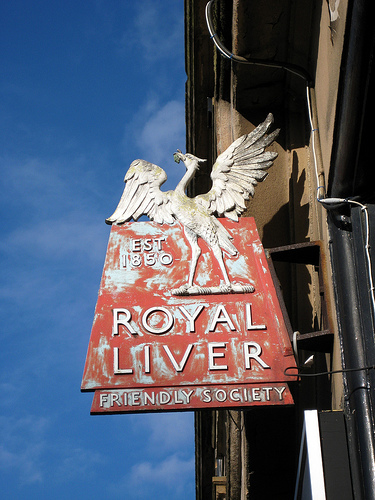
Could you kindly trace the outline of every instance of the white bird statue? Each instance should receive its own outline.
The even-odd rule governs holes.
[[[206,161],[188,153],[184,154],[179,150],[174,155],[175,161],[179,163],[181,159],[186,166],[186,172],[174,191],[161,192],[160,187],[167,179],[165,171],[158,166],[143,160],[136,160],[132,162],[124,178],[125,188],[118,205],[112,216],[106,219],[107,224],[121,224],[131,219],[137,220],[141,215],[146,215],[152,220],[161,224],[179,222],[183,225],[185,234],[192,251],[192,257],[188,283],[171,292],[176,295],[186,295],[204,293],[233,293],[254,291],[252,286],[239,286],[230,281],[223,258],[223,250],[232,256],[238,253],[232,242],[232,237],[215,216],[224,216],[238,222],[238,216],[246,209],[245,200],[254,195],[254,187],[267,176],[266,170],[270,167],[277,156],[277,152],[266,152],[265,148],[271,144],[279,133],[279,128],[268,135],[266,134],[273,121],[273,117],[270,113],[264,121],[250,133],[242,136],[235,141],[217,158],[211,172],[212,188],[205,194],[190,198],[186,195],[185,190],[199,168],[199,164]],[[220,266],[225,284],[208,291],[194,284],[194,277],[201,250],[198,243],[198,237],[203,239],[211,249]]]

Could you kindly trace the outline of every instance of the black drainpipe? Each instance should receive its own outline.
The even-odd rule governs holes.
[[[361,147],[372,147],[368,144],[361,144],[368,96],[369,76],[372,63],[374,32],[372,19],[373,3],[369,0],[351,0],[349,4],[346,34],[337,108],[334,143],[329,180],[329,196],[343,198],[356,196],[361,200],[361,193],[357,183],[358,171],[365,172],[364,167],[359,162]],[[343,368],[360,368],[374,363],[373,349],[368,349],[369,328],[373,339],[373,318],[371,308],[362,288],[368,286],[363,266],[357,254],[364,245],[361,232],[358,228],[362,228],[360,208],[352,211],[344,207],[331,213],[328,218],[331,242],[331,253]],[[344,373],[344,406],[348,436],[354,494],[356,499],[375,500],[375,459],[374,424],[372,406],[374,402],[368,370]]]
[[[372,313],[363,304],[360,298],[360,287],[366,287],[365,283],[359,280],[360,272],[357,268],[354,248],[355,242],[351,231],[343,229],[332,223],[330,228],[333,277],[335,290],[342,359],[344,369],[360,368],[368,366],[363,329],[364,320],[363,315]],[[369,382],[367,370],[344,373],[344,408],[346,419],[354,495],[355,499],[375,500],[375,480],[374,427],[369,390]]]

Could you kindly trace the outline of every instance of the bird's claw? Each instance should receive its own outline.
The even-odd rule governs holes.
[[[178,288],[177,289],[173,289],[171,292],[172,295],[186,295],[190,287],[188,284],[183,284],[185,285],[182,285]]]

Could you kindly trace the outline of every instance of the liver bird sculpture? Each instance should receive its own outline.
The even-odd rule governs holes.
[[[166,223],[173,224],[176,220],[182,224],[187,239],[191,247],[192,255],[188,283],[171,292],[176,295],[184,295],[204,293],[227,293],[250,292],[255,289],[250,285],[246,286],[231,283],[223,260],[223,251],[233,256],[238,253],[232,241],[232,237],[215,216],[228,218],[238,222],[238,216],[246,209],[245,200],[254,195],[254,187],[267,176],[267,170],[272,164],[278,153],[264,151],[271,144],[279,133],[278,129],[267,135],[268,130],[273,121],[273,117],[270,113],[264,121],[250,133],[242,136],[236,140],[217,158],[211,172],[212,186],[208,193],[189,198],[184,191],[199,168],[199,164],[206,161],[188,153],[184,154],[178,150],[173,156],[178,163],[182,160],[186,168],[186,172],[174,191],[161,192],[160,187],[167,179],[165,171],[157,165],[139,159],[132,162],[124,178],[125,188],[115,212],[105,222],[109,224],[121,224],[131,219],[137,220],[141,215],[146,215],[152,220],[161,224]],[[225,282],[211,289],[204,289],[194,284],[194,277],[201,250],[198,243],[198,238],[202,238],[209,246],[218,262]]]

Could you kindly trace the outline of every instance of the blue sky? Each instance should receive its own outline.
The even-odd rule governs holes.
[[[169,175],[168,189],[182,176],[171,155],[178,148],[185,150],[184,93],[184,52],[183,1],[45,0],[11,0],[0,2],[0,58],[1,207],[2,217],[0,247],[2,264],[0,277],[1,312],[0,487],[5,499],[117,498],[136,499],[194,499],[194,445],[193,414],[184,413],[102,416],[89,416],[93,394],[80,393],[81,379],[110,228],[103,223],[116,206],[123,189],[123,177],[132,159],[143,158],[163,166]]]

